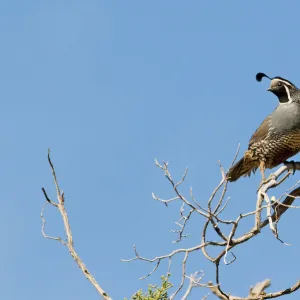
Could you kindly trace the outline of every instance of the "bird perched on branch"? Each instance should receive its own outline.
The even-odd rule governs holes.
[[[227,177],[229,181],[235,181],[242,176],[251,175],[251,171],[254,172],[259,168],[262,176],[262,182],[266,182],[265,175],[265,169],[275,167],[282,163],[285,163],[287,159],[297,154],[300,150],[300,91],[296,86],[286,79],[279,77],[271,78],[263,73],[259,73],[255,76],[257,81],[261,81],[263,77],[269,78],[271,81],[268,91],[273,93],[279,98],[279,103],[275,110],[264,120],[252,136],[249,143],[248,149],[245,153],[243,158],[238,161],[227,173]]]

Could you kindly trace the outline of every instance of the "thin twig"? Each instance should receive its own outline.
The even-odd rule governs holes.
[[[42,209],[41,212],[40,216],[42,220],[42,230],[41,228],[42,233],[45,238],[50,239],[57,241],[61,243],[65,246],[67,246],[67,243],[59,237],[56,237],[50,236],[45,233],[45,229],[46,221],[43,214],[45,209],[49,202],[45,202],[45,204]]]

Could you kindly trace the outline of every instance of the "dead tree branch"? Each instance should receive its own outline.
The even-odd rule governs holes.
[[[300,288],[300,280],[293,286],[284,290],[272,293],[266,293],[265,289],[270,286],[270,280],[266,280],[254,286],[247,297],[242,297],[234,296],[230,293],[223,291],[220,282],[220,272],[219,267],[220,263],[230,264],[234,262],[237,257],[232,253],[232,249],[248,241],[257,235],[261,233],[262,229],[268,225],[274,235],[274,237],[283,243],[279,236],[277,225],[283,214],[290,208],[299,208],[292,205],[295,199],[300,197],[299,181],[283,195],[277,199],[273,196],[269,196],[269,191],[277,187],[285,181],[292,172],[291,170],[300,170],[300,163],[287,164],[278,168],[272,175],[267,183],[261,186],[257,193],[256,206],[255,210],[241,214],[234,219],[228,220],[222,218],[222,214],[226,209],[229,197],[226,197],[228,183],[224,169],[220,163],[221,180],[212,193],[207,202],[207,207],[204,208],[203,201],[197,201],[191,189],[189,197],[184,196],[180,191],[180,187],[186,179],[188,170],[186,169],[180,180],[176,183],[173,179],[167,162],[160,163],[155,159],[156,166],[163,171],[164,175],[170,184],[175,195],[167,200],[162,199],[153,193],[154,200],[159,201],[165,204],[170,204],[174,202],[180,202],[181,204],[179,221],[175,223],[180,228],[173,231],[179,235],[176,243],[181,242],[183,238],[188,236],[185,232],[186,225],[192,217],[196,218],[199,217],[205,219],[204,225],[202,229],[202,238],[200,243],[190,248],[178,248],[170,253],[152,258],[146,258],[139,255],[134,245],[134,257],[123,261],[127,262],[137,260],[155,263],[155,267],[148,275],[141,277],[144,278],[150,275],[159,268],[161,261],[168,259],[169,263],[168,273],[170,272],[172,261],[179,253],[184,253],[184,257],[181,263],[182,267],[181,280],[177,289],[169,299],[174,299],[186,287],[184,295],[182,299],[186,299],[194,287],[199,286],[209,288],[210,291],[220,299],[229,300],[250,300],[269,299],[279,297],[293,292]],[[205,258],[214,264],[216,273],[215,284],[211,282],[205,284],[196,279],[196,277],[186,275],[186,267],[189,256],[192,252],[198,252],[200,249]],[[243,234],[237,236],[237,229],[243,220],[252,217],[254,224],[252,228]],[[218,239],[213,241],[208,235],[208,228],[212,228],[216,234]],[[210,252],[211,247],[220,249],[218,255],[211,255]],[[229,234],[223,229],[229,227]],[[186,284],[186,279],[189,279],[189,284]],[[228,259],[229,253],[231,254],[231,259]],[[184,211],[188,206],[188,211]]]
[[[72,233],[67,213],[65,207],[65,201],[64,192],[60,190],[54,166],[51,160],[50,153],[50,149],[48,152],[48,161],[51,169],[54,182],[56,190],[56,194],[57,202],[54,201],[49,198],[45,189],[46,188],[42,188],[42,190],[46,200],[46,202],[41,212],[42,226],[42,233],[45,238],[55,240],[59,242],[63,245],[67,247],[69,252],[73,258],[77,265],[81,270],[85,276],[96,289],[103,299],[107,300],[111,300],[107,293],[102,289],[96,280],[89,271],[75,250],[74,246]],[[59,237],[54,237],[50,236],[45,233],[45,227],[46,221],[43,214],[48,203],[56,208],[57,208],[61,215],[63,220],[66,237],[65,241]]]

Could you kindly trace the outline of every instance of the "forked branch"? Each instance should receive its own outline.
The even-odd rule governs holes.
[[[57,178],[54,166],[51,160],[50,153],[50,149],[48,152],[48,161],[51,169],[54,182],[56,190],[56,195],[57,201],[54,201],[49,198],[45,189],[46,188],[42,188],[42,190],[46,200],[46,202],[41,212],[42,226],[42,233],[45,238],[55,240],[59,242],[68,248],[69,252],[78,266],[81,270],[85,276],[90,282],[101,296],[104,300],[111,300],[110,296],[106,293],[89,271],[75,250],[74,246],[72,233],[67,213],[65,207],[65,201],[64,192],[60,189]],[[48,203],[58,209],[62,217],[66,236],[66,239],[64,239],[57,237],[50,236],[45,233],[45,227],[46,221],[44,217],[44,211]]]

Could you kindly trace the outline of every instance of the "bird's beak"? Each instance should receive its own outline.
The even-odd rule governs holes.
[[[272,91],[271,87],[270,87],[266,90],[268,91]]]

